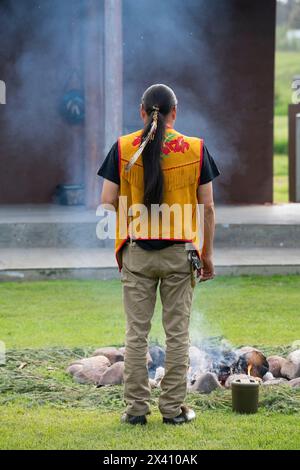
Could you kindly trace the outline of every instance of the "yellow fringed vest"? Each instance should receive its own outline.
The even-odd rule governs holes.
[[[173,129],[167,129],[163,148],[161,164],[164,180],[163,204],[158,211],[151,213],[143,206],[144,180],[144,175],[142,155],[127,173],[125,167],[141,143],[142,130],[120,137],[118,142],[119,150],[119,169],[120,177],[119,204],[117,212],[116,229],[116,241],[115,246],[117,259],[120,270],[122,266],[121,249],[128,238],[139,239],[159,239],[180,240],[192,243],[200,257],[201,251],[199,214],[197,204],[197,190],[200,179],[203,151],[203,140],[198,138],[184,136]],[[167,211],[162,213],[167,215],[170,208],[169,217],[160,216],[156,215],[162,207]]]

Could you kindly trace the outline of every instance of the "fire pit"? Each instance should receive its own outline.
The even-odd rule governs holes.
[[[266,357],[263,352],[254,347],[248,346],[237,348],[232,347],[228,342],[221,337],[206,339],[196,345],[191,346],[189,351],[190,365],[187,378],[189,391],[208,394],[217,389],[237,389],[232,393],[238,393],[237,397],[253,393],[253,398],[249,398],[252,412],[256,409],[256,395],[259,385],[266,386],[290,385],[292,387],[300,387],[300,349],[290,348],[286,358],[275,356]],[[93,357],[76,360],[68,367],[67,372],[73,377],[76,382],[94,384],[98,386],[117,385],[123,383],[124,361],[126,354],[125,348],[109,347],[102,347],[94,352]],[[164,374],[164,366],[165,352],[163,348],[157,345],[151,345],[147,356],[149,379],[149,383],[152,388],[159,388]],[[235,398],[233,402],[238,404],[244,402],[244,398]]]

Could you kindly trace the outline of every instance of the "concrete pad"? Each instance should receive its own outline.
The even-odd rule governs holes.
[[[289,204],[257,205],[252,205],[216,206],[216,216],[218,224],[248,224],[289,225],[300,225],[300,203],[287,203]]]
[[[53,223],[64,222],[68,223],[87,222],[93,222],[99,220],[95,210],[89,210],[82,206],[62,206],[54,204],[37,204],[33,205],[27,204],[22,205],[0,205],[0,223],[32,223],[36,222],[43,223]],[[224,206],[220,205],[216,206],[217,222],[219,224],[285,224],[300,225],[300,203],[288,203],[290,204],[256,205],[228,205]]]
[[[70,278],[79,279],[103,279],[120,278],[113,249],[62,249],[50,248],[40,249],[0,249],[0,280],[27,279],[66,279]],[[260,274],[264,275],[281,274],[300,274],[300,249],[290,249],[286,248],[278,249],[271,248],[231,249],[224,249],[220,248],[215,250],[215,259],[216,273],[220,275],[249,275]]]

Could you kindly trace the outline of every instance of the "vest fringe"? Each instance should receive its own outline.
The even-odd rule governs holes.
[[[195,162],[188,165],[185,165],[163,171],[164,179],[165,191],[173,191],[194,184],[199,176],[199,162]],[[131,168],[129,172],[125,172],[125,164],[122,163],[122,168],[121,173],[124,178],[132,185],[143,190],[144,186],[144,171],[142,166],[135,165]]]
[[[144,187],[144,170],[142,166],[135,164],[129,171],[125,171],[125,167],[127,162],[122,162],[121,175],[121,176],[125,179],[132,185],[141,189],[145,188]]]
[[[199,162],[198,162],[187,165],[164,171],[164,181],[166,191],[171,191],[179,189],[194,184],[199,176]]]

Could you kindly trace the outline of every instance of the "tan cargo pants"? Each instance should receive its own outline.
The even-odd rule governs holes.
[[[146,354],[148,346],[148,336],[155,307],[158,284],[162,305],[162,320],[166,338],[165,375],[161,383],[161,392],[159,400],[159,409],[164,417],[171,418],[180,414],[182,405],[185,399],[187,387],[187,371],[189,363],[189,324],[193,290],[191,279],[191,269],[185,244],[176,244],[161,250],[147,251],[142,249],[134,243],[124,246],[122,257],[123,261],[122,276],[124,305],[126,316],[126,346],[124,380],[124,396],[127,406],[127,413],[136,416],[150,413],[150,396],[151,390],[149,385]]]

